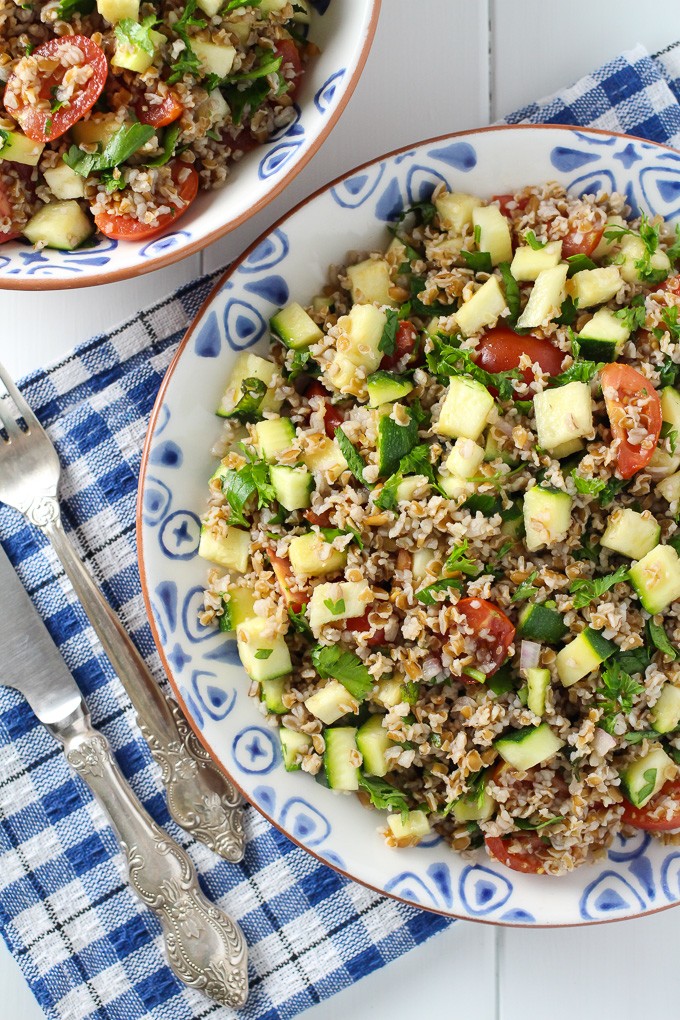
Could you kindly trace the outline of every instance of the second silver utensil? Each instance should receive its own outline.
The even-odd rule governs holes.
[[[61,466],[53,443],[1,364],[0,379],[16,409],[0,396],[0,422],[8,435],[5,441],[0,433],[0,500],[20,511],[29,523],[39,528],[49,539],[93,627],[137,714],[139,725],[155,759],[161,768],[170,813],[177,824],[232,863],[242,859],[245,845],[240,795],[207,754],[185,720],[176,702],[165,697],[118,618],[83,565],[62,526],[58,494]]]
[[[186,852],[159,827],[147,813],[117,768],[106,738],[92,727],[89,713],[78,688],[6,556],[0,546],[0,589],[3,593],[0,621],[0,645],[3,657],[0,681],[22,692],[38,718],[63,745],[69,763],[84,780],[109,817],[126,860],[130,887],[161,923],[166,951],[171,968],[181,981],[223,1004],[236,1008],[244,1004],[248,995],[247,946],[239,926],[202,894],[193,864]]]

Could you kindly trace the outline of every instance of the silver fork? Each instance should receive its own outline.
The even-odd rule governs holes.
[[[240,795],[213,762],[189,727],[177,703],[164,695],[122,625],[79,558],[62,525],[58,494],[61,466],[53,443],[1,364],[0,377],[10,399],[0,396],[0,421],[7,435],[5,440],[0,433],[0,501],[18,510],[29,523],[39,528],[50,541],[94,629],[136,712],[139,726],[162,773],[170,814],[179,825],[224,858],[233,862],[241,860],[244,852],[244,838]]]

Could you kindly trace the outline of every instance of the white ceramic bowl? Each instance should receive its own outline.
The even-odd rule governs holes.
[[[164,267],[202,249],[235,228],[266,206],[315,154],[335,124],[355,88],[368,55],[376,27],[381,0],[312,0],[313,14],[308,36],[319,46],[321,53],[307,67],[296,103],[297,120],[265,144],[254,149],[232,168],[227,184],[222,190],[201,193],[174,230],[150,241],[132,242],[102,238],[96,245],[69,253],[48,249],[38,252],[25,240],[9,242],[0,246],[0,289],[41,290],[80,287],[117,281]]]
[[[198,736],[249,800],[295,842],[351,877],[405,901],[451,915],[513,925],[558,925],[592,923],[641,915],[680,902],[680,848],[665,846],[642,832],[632,840],[617,838],[605,859],[559,879],[511,872],[480,851],[475,861],[462,859],[436,837],[413,849],[390,851],[375,831],[381,816],[361,808],[355,797],[334,794],[303,773],[284,772],[275,730],[270,730],[247,693],[248,683],[231,638],[196,623],[207,566],[196,556],[200,516],[206,504],[206,480],[215,466],[209,452],[222,427],[214,414],[236,353],[247,348],[268,351],[267,322],[274,310],[289,299],[309,300],[324,284],[328,264],[341,263],[348,249],[381,249],[389,240],[386,224],[404,206],[428,197],[436,183],[485,196],[515,190],[524,185],[557,178],[575,193],[617,189],[627,194],[630,203],[674,221],[680,213],[680,154],[643,140],[595,131],[548,127],[515,127],[484,130],[437,139],[396,152],[357,169],[309,199],[257,241],[219,283],[186,336],[168,372],[152,417],[143,465],[139,500],[138,537],[143,589],[157,646],[174,688]]]

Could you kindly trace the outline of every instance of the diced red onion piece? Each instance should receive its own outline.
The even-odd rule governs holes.
[[[538,667],[540,660],[541,645],[535,641],[522,640],[520,652],[520,672],[524,672],[528,669]]]

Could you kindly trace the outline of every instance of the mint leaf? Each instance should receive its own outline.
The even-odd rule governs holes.
[[[385,311],[386,321],[378,347],[380,351],[390,356],[394,354],[396,345],[395,341],[397,329],[399,324],[398,313],[393,309],[388,309]]]
[[[666,655],[674,662],[678,657],[678,652],[669,639],[666,631],[664,627],[655,623],[651,617],[647,622],[647,631],[650,642],[660,651]]]
[[[363,458],[354,445],[345,434],[340,425],[335,431],[335,437],[351,472],[358,481],[369,489],[373,487],[366,482],[363,474],[366,464]]]

